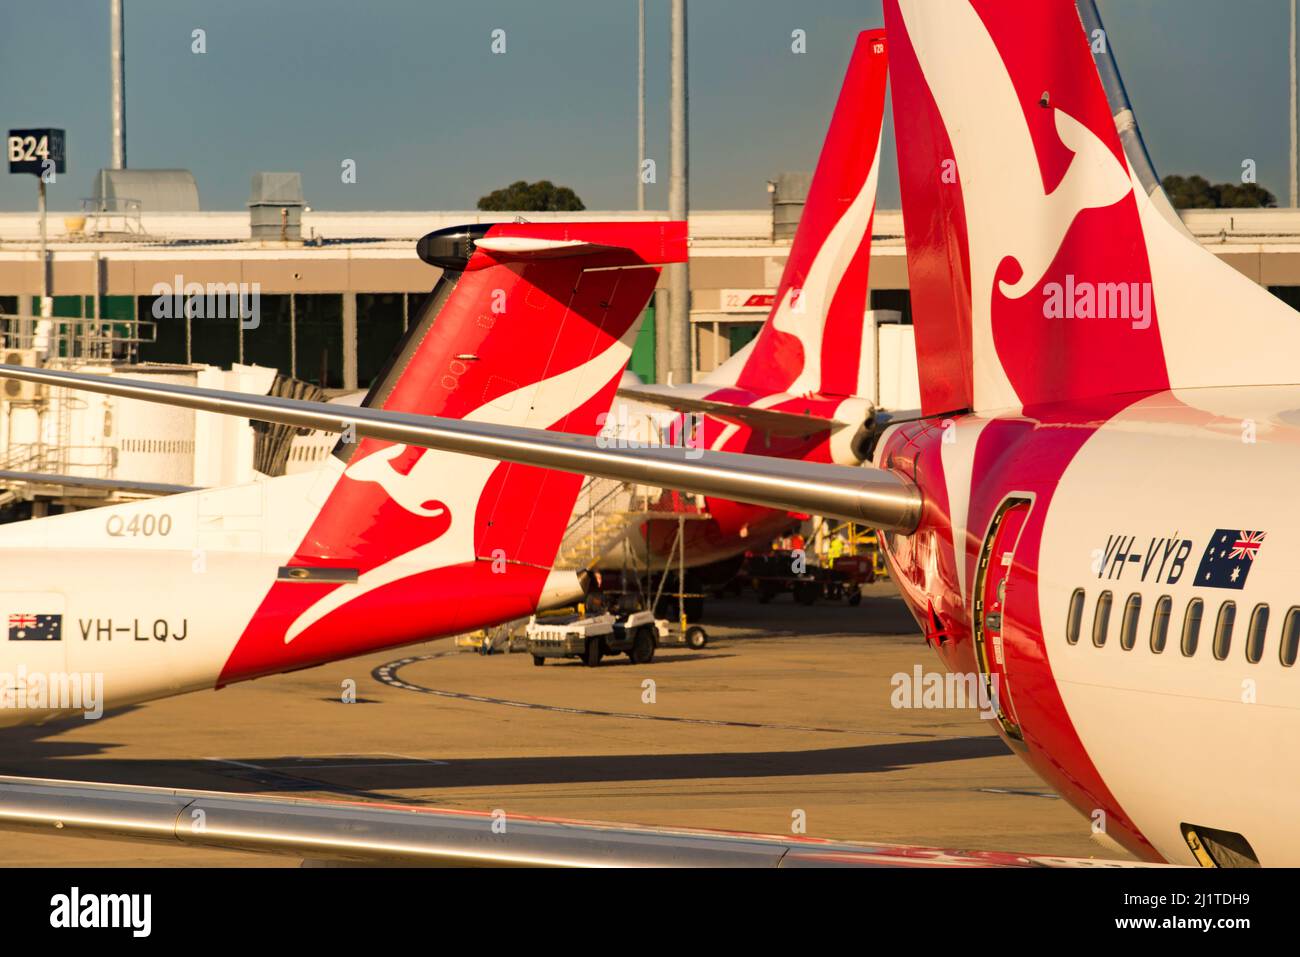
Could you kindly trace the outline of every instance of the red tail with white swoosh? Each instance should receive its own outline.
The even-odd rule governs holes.
[[[880,130],[889,57],[883,29],[859,34],[823,146],[771,312],[754,342],[705,379],[710,385],[733,386],[755,395],[789,394],[860,395],[869,391],[859,386],[862,344],[862,314],[867,305],[867,275],[871,265],[871,223],[876,209],[876,185],[880,172]]]
[[[1081,30],[1079,10],[1070,2],[1011,4],[986,0],[952,3],[902,1],[885,5],[893,58],[893,96],[914,311],[923,400],[925,413],[1014,408],[1046,402],[1166,389],[1291,381],[1300,344],[1300,320],[1292,310],[1207,251],[1182,228],[1158,186],[1144,188],[1117,131],[1117,122],[1132,124],[1126,105],[1110,103],[1094,62],[1106,42]],[[1232,322],[1232,335],[1222,336],[1223,323]]]
[[[705,414],[705,441],[708,448],[848,464],[862,461],[854,440],[870,410],[874,386],[870,350],[875,349],[864,328],[888,65],[888,46],[883,29],[859,33],[771,311],[755,339],[700,381],[689,385],[628,387],[620,390],[620,396]]]
[[[860,33],[831,121],[771,313],[734,376],[735,387],[760,395],[817,393],[832,396],[867,395],[859,381],[874,212],[880,164],[879,155],[888,59],[884,30]],[[711,376],[709,382],[724,382],[725,376]]]
[[[337,449],[339,473],[309,529],[244,632],[222,672],[225,681],[354,654],[361,650],[516,618],[533,612],[552,578],[551,567],[582,480],[577,476],[366,439]],[[474,227],[431,234],[420,241],[421,256],[447,271],[366,400],[367,407],[588,435],[597,431],[597,416],[608,408],[637,333],[639,317],[658,278],[658,264],[685,258],[684,223],[577,224]],[[372,624],[382,614],[382,631]]]
[[[872,411],[875,382],[872,341],[865,320],[888,64],[888,46],[883,29],[859,33],[817,162],[807,199],[769,315],[753,341],[699,381],[684,385],[638,385],[619,389],[619,397],[701,414],[701,439],[707,449],[750,453],[796,460],[857,464],[863,460],[864,424]],[[683,531],[688,562],[702,564],[730,558],[785,530],[798,520],[786,513],[716,498],[708,499],[709,521],[689,522]],[[676,521],[649,522],[644,538],[647,550],[662,558],[671,552],[678,532]],[[618,567],[622,554],[612,553],[606,558]]]

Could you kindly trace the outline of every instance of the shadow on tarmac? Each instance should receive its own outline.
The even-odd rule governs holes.
[[[36,741],[18,749],[5,742],[0,751],[0,773],[97,782],[238,792],[271,791],[318,791],[371,800],[402,800],[394,791],[508,786],[703,779],[790,777],[891,772],[905,767],[998,756],[1010,753],[999,737],[973,736],[807,750],[678,754],[557,756],[435,760],[398,759],[392,756],[283,757],[215,760],[197,759],[104,760],[72,757],[56,742]],[[99,753],[101,746],[86,743],[83,754]]]

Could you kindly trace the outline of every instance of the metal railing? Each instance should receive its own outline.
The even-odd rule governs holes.
[[[76,475],[87,478],[111,478],[115,462],[115,449],[103,446],[78,446],[44,443],[21,443],[8,447],[0,458],[0,471],[31,473],[45,475]]]
[[[706,519],[707,514],[694,495],[676,493],[665,495],[662,490],[609,479],[588,477],[580,491],[574,513],[557,552],[556,568],[590,569],[645,521],[677,517],[687,520]]]
[[[78,234],[70,234],[71,239],[94,239],[115,236],[131,239],[150,239],[142,224],[142,204],[141,200],[122,197],[93,197],[81,199],[81,208],[86,220],[82,231]]]
[[[151,320],[53,316],[49,317],[0,313],[0,348],[11,350],[37,350],[51,359],[113,360],[131,362],[138,361],[139,345],[156,342],[157,324]]]
[[[577,499],[578,505],[558,549],[557,566],[590,567],[612,548],[627,532],[628,523],[624,517],[632,508],[636,492],[629,483],[609,479],[587,477]],[[626,503],[617,500],[621,497],[626,497]]]

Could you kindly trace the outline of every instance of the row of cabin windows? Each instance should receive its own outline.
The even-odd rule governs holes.
[[[1219,607],[1212,637],[1212,650],[1216,660],[1226,660],[1230,654],[1237,615],[1236,602],[1227,599]],[[1252,610],[1246,633],[1245,656],[1249,663],[1257,663],[1262,659],[1270,617],[1269,605],[1260,603]],[[1201,598],[1192,598],[1184,611],[1180,639],[1181,653],[1187,657],[1194,656],[1198,647],[1204,614],[1204,603]],[[1282,625],[1278,659],[1285,668],[1294,665],[1300,652],[1300,605],[1288,609]],[[1165,595],[1157,599],[1150,627],[1149,642],[1152,653],[1163,653],[1168,640],[1172,614],[1172,597]],[[1126,601],[1119,627],[1118,639],[1122,650],[1131,650],[1137,642],[1139,619],[1142,607],[1142,595],[1133,592]],[[1113,601],[1113,593],[1107,589],[1098,596],[1092,626],[1092,643],[1102,648],[1108,640]],[[1072,645],[1079,642],[1086,598],[1084,589],[1078,588],[1071,596],[1067,620],[1067,642]]]

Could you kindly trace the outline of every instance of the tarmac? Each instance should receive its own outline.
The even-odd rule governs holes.
[[[940,668],[890,584],[876,583],[856,609],[842,602],[799,607],[786,595],[765,606],[750,598],[710,601],[703,621],[711,640],[702,652],[663,646],[652,664],[636,666],[620,655],[592,669],[573,659],[535,667],[527,654],[474,655],[442,640],[210,691],[147,703],[99,719],[0,731],[0,774],[239,792],[314,796],[653,825],[673,825],[943,847],[1102,858],[1115,856],[1089,839],[1089,822],[1058,797],[1008,750],[976,709],[898,709],[891,704],[893,675]],[[0,866],[298,866],[293,858],[36,834],[0,834]]]

